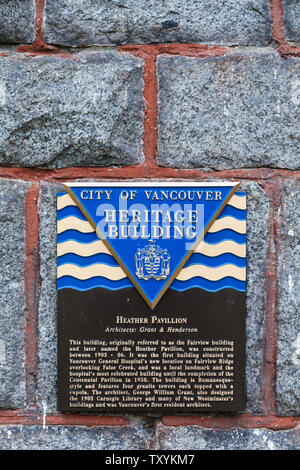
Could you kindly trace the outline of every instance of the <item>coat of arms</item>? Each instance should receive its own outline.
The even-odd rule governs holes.
[[[170,272],[170,256],[166,248],[164,250],[155,244],[156,241],[150,240],[148,244],[143,248],[138,248],[138,249],[135,255],[136,275],[139,279],[148,280],[152,278],[158,281],[167,278]]]

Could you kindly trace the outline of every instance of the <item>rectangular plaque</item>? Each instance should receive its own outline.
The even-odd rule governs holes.
[[[219,411],[243,411],[245,399],[245,311],[246,289],[246,194],[238,191],[239,183],[137,182],[65,183],[66,192],[58,194],[57,203],[58,384],[58,410],[65,412],[127,412],[153,410],[164,412]]]

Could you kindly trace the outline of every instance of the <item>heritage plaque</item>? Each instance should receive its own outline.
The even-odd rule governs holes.
[[[242,411],[244,406],[245,354],[246,242],[246,194],[238,191],[239,183],[151,182],[108,182],[70,183],[64,185],[66,191],[58,194],[57,205],[58,368],[58,409],[64,412],[107,412],[161,411],[165,412],[218,411]]]

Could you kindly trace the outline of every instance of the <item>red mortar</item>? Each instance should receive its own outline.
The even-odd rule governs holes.
[[[36,392],[37,360],[37,331],[39,280],[39,220],[37,206],[39,191],[40,187],[39,183],[33,183],[28,192],[25,205],[26,223],[26,248],[25,271],[24,275],[25,283],[26,313],[25,342],[25,349],[26,359],[25,363],[26,371],[26,381],[27,401],[28,407],[36,408]]]
[[[49,45],[45,43],[42,37],[42,32],[43,20],[44,14],[45,0],[36,0],[36,22],[35,26],[36,32],[36,39],[32,45],[22,45],[16,48],[16,52],[26,54],[26,56],[30,57],[53,54],[62,58],[70,58],[74,60],[74,56],[70,53],[61,52],[59,48]]]
[[[282,0],[270,0],[270,7],[273,24],[272,35],[274,40],[276,41],[277,45],[278,52],[282,55],[300,56],[300,47],[296,47],[292,46],[287,43],[285,34],[284,17],[284,10]]]

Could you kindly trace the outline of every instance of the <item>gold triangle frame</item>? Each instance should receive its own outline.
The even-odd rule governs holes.
[[[81,203],[74,194],[71,189],[72,186],[85,186],[87,183],[81,183],[63,183],[63,185],[72,199],[82,212],[91,225],[112,255],[116,260],[134,285],[152,311],[153,310],[168,288],[190,257],[193,252],[201,242],[211,226],[240,185],[240,182],[230,183],[205,182],[205,185],[224,186],[234,185],[231,191],[222,204],[212,219],[207,225],[192,247],[181,262],[170,278],[167,282],[162,290],[153,302],[150,301],[127,268],[112,247],[109,242],[98,229],[96,225],[84,208]],[[127,181],[118,182],[114,181],[88,182],[89,186],[134,186],[151,185],[155,186],[160,185],[174,185],[178,186],[183,185],[189,186],[198,184],[195,181],[191,182],[171,182],[169,181],[165,183],[154,181],[145,181],[141,183],[140,181],[135,183]],[[204,182],[199,182],[198,185],[204,185]]]

